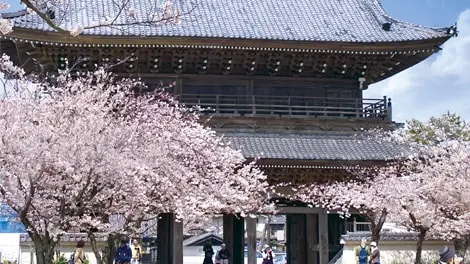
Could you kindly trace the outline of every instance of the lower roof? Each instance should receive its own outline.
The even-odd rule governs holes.
[[[403,156],[405,149],[404,147],[384,142],[380,142],[376,139],[367,138],[362,136],[348,135],[322,134],[277,133],[258,133],[236,132],[223,133],[223,136],[230,142],[232,147],[241,150],[245,158],[296,160],[339,161],[381,161],[394,160]]]

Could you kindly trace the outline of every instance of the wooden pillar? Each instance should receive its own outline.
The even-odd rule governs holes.
[[[319,263],[328,263],[329,259],[329,252],[328,231],[328,216],[326,212],[322,210],[322,212],[318,214],[318,222],[319,250]]]
[[[319,249],[318,223],[318,216],[317,214],[313,214],[309,213],[311,214],[306,214],[306,218],[307,224],[306,223],[307,240],[308,254],[307,252],[308,263],[313,263],[317,264],[323,262],[320,262]]]
[[[286,230],[287,232],[286,236],[287,254],[288,264],[308,264],[307,248],[306,225],[306,214],[286,214],[286,222],[287,226]],[[314,264],[314,262],[311,263]]]
[[[160,214],[157,225],[157,237],[158,241],[157,254],[157,264],[178,264],[183,262],[183,247],[182,243],[183,239],[183,226],[182,222],[176,222],[175,215],[171,213]]]
[[[257,263],[256,258],[256,218],[247,217],[246,220],[247,241],[248,253],[248,260],[247,264],[255,264]]]
[[[328,231],[328,216],[325,211],[320,209],[310,210],[303,208],[289,209],[282,209],[286,214],[286,236],[287,256],[289,264],[327,264],[329,260]]]
[[[229,261],[230,264],[244,264],[244,220],[242,217],[238,217],[234,215],[227,215],[223,214],[223,225],[224,235],[223,233],[224,242],[229,250],[231,254]]]

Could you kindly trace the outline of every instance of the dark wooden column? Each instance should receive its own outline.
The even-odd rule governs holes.
[[[160,214],[157,225],[157,237],[158,241],[157,254],[157,264],[178,264],[183,263],[183,248],[182,244],[183,238],[183,227],[182,222],[175,221],[175,215],[171,213]]]
[[[283,208],[279,211],[286,214],[286,236],[287,256],[289,264],[325,264],[329,262],[328,249],[328,230],[327,213],[320,209],[300,208]]]
[[[224,242],[229,250],[231,254],[229,262],[231,264],[244,264],[244,218],[237,216],[233,215],[229,215],[223,214],[223,236]]]
[[[287,230],[286,238],[287,254],[288,264],[307,264],[307,249],[306,214],[286,214],[286,232]]]

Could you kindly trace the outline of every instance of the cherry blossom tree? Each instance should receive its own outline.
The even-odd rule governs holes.
[[[323,207],[329,211],[338,213],[348,218],[353,213],[357,213],[365,217],[371,225],[372,236],[371,239],[377,242],[380,240],[380,232],[387,219],[389,212],[389,204],[390,194],[387,187],[390,183],[390,178],[395,178],[400,175],[402,168],[402,163],[396,162],[383,167],[361,168],[349,169],[351,173],[350,178],[341,180],[330,181],[318,184],[318,183],[303,186],[295,193],[294,198],[308,203],[318,207]]]
[[[443,142],[449,141],[460,142],[467,145],[470,140],[470,126],[457,114],[448,112],[438,117],[432,117],[428,120],[424,122],[417,120],[411,120],[407,122],[408,132],[412,141],[426,145],[435,146]],[[470,235],[467,234],[461,238],[454,241],[455,247],[460,256],[464,256],[470,244]]]
[[[436,238],[450,240],[460,237],[468,232],[469,197],[468,192],[469,185],[468,180],[469,158],[468,145],[456,144],[447,142],[444,146],[440,145],[426,148],[427,156],[422,155],[419,163],[414,162],[406,174],[396,178],[390,179],[387,192],[394,194],[390,197],[389,204],[390,211],[389,216],[390,221],[401,224],[418,233],[417,249],[415,263],[421,263],[422,244],[426,238]]]
[[[135,91],[145,89],[142,83],[126,79],[116,80],[102,70],[80,78],[61,75],[48,84],[37,84],[35,93],[19,93],[15,96],[6,97],[0,101],[0,124],[3,128],[0,134],[0,194],[18,214],[35,246],[37,264],[51,263],[55,246],[64,232],[73,231],[135,232],[142,221],[166,212],[174,212],[180,218],[195,218],[220,212],[245,214],[265,207],[265,175],[251,163],[246,163],[240,151],[233,150],[226,142],[213,131],[198,124],[197,113],[185,108],[163,93],[137,95]],[[121,215],[126,223],[125,230],[117,230],[108,222],[111,215]]]

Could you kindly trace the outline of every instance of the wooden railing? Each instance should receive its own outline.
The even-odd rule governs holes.
[[[371,231],[371,226],[370,222],[360,222],[354,221],[352,222],[347,222],[347,231],[350,232],[367,232]]]
[[[272,96],[250,95],[252,96],[238,95],[212,94],[180,94],[179,100],[188,106],[199,106],[203,108],[203,113],[214,115],[256,116],[281,116],[298,117],[313,116],[338,117],[358,119],[371,118],[386,120],[391,120],[391,101],[385,97],[381,99],[356,99],[321,97]]]

